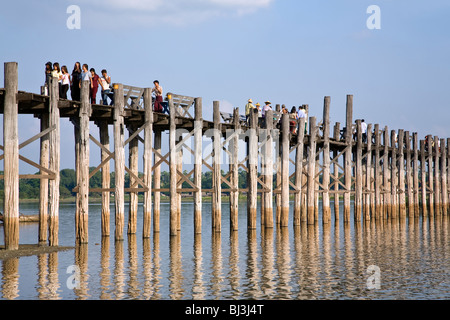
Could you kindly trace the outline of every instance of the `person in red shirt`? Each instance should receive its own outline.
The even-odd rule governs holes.
[[[99,83],[99,77],[96,73],[94,68],[92,68],[90,69],[91,75],[91,88],[90,95],[91,93],[90,101],[91,99],[91,104],[96,104],[96,97],[98,89]]]

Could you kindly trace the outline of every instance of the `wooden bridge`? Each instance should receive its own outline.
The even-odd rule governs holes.
[[[323,118],[318,124],[315,116],[308,119],[308,131],[304,130],[306,118],[295,122],[296,134],[292,134],[289,115],[280,114],[278,104],[275,111],[267,111],[263,126],[259,126],[258,113],[251,113],[247,123],[235,108],[232,114],[221,112],[219,102],[213,102],[213,120],[209,121],[202,119],[202,99],[168,93],[169,115],[153,112],[151,89],[114,84],[114,106],[94,105],[89,104],[89,82],[82,82],[80,102],[59,99],[57,79],[51,81],[48,95],[18,91],[18,63],[5,63],[4,89],[0,89],[0,111],[3,115],[4,140],[0,160],[4,160],[4,223],[5,245],[7,249],[17,249],[19,241],[19,178],[40,179],[39,242],[58,246],[59,187],[60,156],[60,117],[69,118],[74,125],[77,187],[73,190],[77,193],[75,226],[77,243],[88,243],[88,216],[89,192],[102,192],[102,236],[110,236],[110,195],[114,194],[115,208],[115,240],[122,240],[125,232],[125,192],[130,194],[127,233],[134,234],[137,229],[138,193],[143,193],[143,237],[150,237],[152,232],[159,232],[161,193],[170,195],[170,235],[178,235],[181,229],[181,193],[193,193],[195,207],[194,222],[195,233],[201,233],[203,214],[212,214],[212,232],[222,231],[222,195],[228,194],[230,203],[230,229],[238,230],[238,208],[239,194],[247,194],[247,228],[255,229],[257,225],[257,200],[261,201],[260,222],[265,228],[288,227],[291,211],[294,225],[319,223],[319,197],[322,197],[322,224],[330,223],[334,212],[334,219],[350,223],[353,197],[353,219],[355,223],[372,219],[414,219],[423,216],[447,215],[450,178],[448,165],[450,140],[435,138],[419,141],[417,133],[401,130],[395,131],[379,125],[368,124],[367,139],[363,139],[360,119],[353,124],[353,96],[347,95],[345,127],[353,130],[341,130],[339,122],[332,127],[329,118],[331,97],[324,98]],[[40,119],[41,133],[23,142],[18,141],[18,114],[31,114]],[[40,141],[40,155],[38,160],[32,160],[20,155],[19,150],[36,141]],[[89,173],[90,142],[101,150],[101,163]],[[161,164],[168,164],[170,173],[170,189],[161,189]],[[19,159],[40,170],[39,175],[19,174]],[[203,168],[212,171],[212,190],[202,189],[201,178]],[[205,191],[212,194],[212,212],[202,212],[202,195]],[[102,188],[89,189],[89,179],[101,169],[102,175]],[[193,169],[187,173],[183,168],[183,152],[190,154],[193,161]],[[247,188],[239,188],[238,170],[247,171]],[[168,144],[170,152],[162,154],[162,134],[165,130],[169,132]],[[143,145],[143,176],[138,175],[139,160],[138,151],[140,141]],[[89,131],[89,121],[94,121],[99,129],[100,140],[95,139]],[[114,160],[115,186],[111,189],[110,176],[112,159]],[[204,148],[204,139],[211,139],[211,151],[206,154]],[[109,129],[110,124],[113,128],[114,149],[110,148]],[[224,157],[228,160],[228,173],[222,175]],[[130,175],[130,186],[125,188],[125,173]],[[342,195],[345,209],[340,213],[339,202]],[[125,160],[125,150],[129,147],[128,165]],[[246,147],[240,150],[243,141]],[[129,135],[125,141],[125,130]]]

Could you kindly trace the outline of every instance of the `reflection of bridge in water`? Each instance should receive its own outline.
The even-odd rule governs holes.
[[[355,127],[342,137],[339,123],[331,127],[329,118],[330,98],[325,96],[322,122],[318,124],[315,116],[308,119],[309,131],[305,132],[305,119],[295,122],[299,134],[291,134],[289,115],[282,115],[277,111],[267,111],[265,126],[259,126],[256,113],[251,113],[249,123],[243,122],[237,108],[231,115],[221,112],[219,102],[213,102],[213,121],[207,121],[202,118],[202,99],[172,94],[167,94],[170,115],[152,112],[151,88],[144,89],[114,84],[114,106],[93,105],[89,104],[89,86],[83,82],[81,102],[58,99],[58,81],[52,80],[48,96],[18,91],[18,63],[5,63],[5,88],[0,90],[0,110],[3,115],[4,144],[3,148],[5,193],[4,204],[5,248],[17,250],[19,241],[19,178],[40,179],[40,217],[39,242],[49,241],[50,246],[58,246],[59,201],[60,117],[70,118],[74,125],[77,185],[74,190],[77,194],[75,227],[77,243],[88,243],[88,216],[89,192],[102,192],[102,235],[110,236],[110,194],[114,193],[115,209],[115,240],[123,240],[125,219],[124,192],[130,193],[127,234],[136,234],[137,227],[138,193],[143,193],[143,237],[150,238],[152,227],[154,233],[159,232],[161,193],[168,193],[170,197],[170,235],[177,235],[181,229],[181,193],[192,193],[194,198],[194,227],[196,234],[202,231],[202,192],[212,193],[212,228],[215,233],[222,231],[222,194],[230,195],[230,230],[238,230],[238,208],[239,194],[247,194],[247,229],[254,230],[257,225],[257,201],[261,200],[261,224],[266,228],[285,227],[289,224],[290,200],[293,195],[293,222],[296,227],[302,223],[315,224],[319,222],[319,196],[323,202],[322,222],[327,225],[332,220],[330,206],[334,205],[335,219],[351,220],[351,197],[354,197],[354,222],[403,218],[416,218],[420,215],[447,215],[450,173],[448,169],[449,140],[436,138],[419,142],[417,134],[402,130],[388,132],[388,128],[368,124],[367,141],[363,137],[360,119],[353,127],[353,96],[347,96],[345,128]],[[32,114],[41,120],[41,133],[19,144],[18,137],[18,114]],[[19,154],[19,150],[39,139],[41,150],[39,160],[34,161]],[[101,163],[89,173],[89,159],[91,142],[101,150]],[[38,175],[19,175],[19,159],[41,170]],[[170,189],[161,189],[161,167],[167,163],[170,171]],[[202,189],[201,175],[204,167],[212,172],[212,186],[210,190]],[[102,189],[89,188],[89,179],[101,169],[102,175]],[[183,152],[192,154],[194,167],[190,172],[183,171]],[[162,134],[169,130],[168,154],[162,155]],[[89,121],[94,121],[99,127],[99,141],[89,131]],[[143,175],[139,176],[139,141],[143,144]],[[239,170],[247,171],[247,181],[245,189],[239,186]],[[211,138],[211,153],[205,154],[203,143],[204,136]],[[110,173],[110,160],[114,160],[115,185],[111,188]],[[111,124],[114,129],[114,148],[110,150],[110,140],[108,128]],[[229,159],[229,173],[222,174],[224,156]],[[242,141],[245,141],[245,159],[240,158]],[[339,200],[342,195],[344,203],[342,215],[339,211]],[[130,186],[125,189],[125,174],[130,175]],[[130,149],[128,165],[125,160],[125,147]],[[129,134],[125,141],[125,126]]]

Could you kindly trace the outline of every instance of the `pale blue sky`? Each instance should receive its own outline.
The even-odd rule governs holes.
[[[17,0],[3,3],[0,13],[0,62],[17,61],[19,65],[19,89],[38,93],[44,79],[43,70],[45,61],[58,62],[72,68],[76,60],[99,70],[106,68],[115,82],[144,87],[152,86],[152,81],[158,78],[166,91],[204,97],[204,119],[211,119],[212,100],[220,100],[224,109],[233,106],[243,108],[248,98],[262,102],[267,99],[288,106],[310,104],[311,114],[321,120],[324,95],[331,96],[331,121],[344,123],[346,94],[354,94],[354,118],[365,118],[367,122],[418,133],[420,138],[428,134],[450,137],[450,103],[446,96],[450,86],[450,4],[448,0],[419,1],[415,0],[306,0],[164,0],[103,0],[93,1],[51,0],[31,1]],[[68,120],[62,120],[62,168],[74,168],[73,128]],[[70,30],[66,27],[67,7],[74,4],[81,8],[81,30]],[[381,10],[381,30],[369,30],[366,26],[368,5],[378,5]],[[38,132],[38,121],[30,116],[22,117],[20,135],[21,142]],[[37,143],[21,152],[36,160]],[[92,148],[91,165],[97,165],[99,151]],[[3,72],[0,72],[0,86],[3,86]]]

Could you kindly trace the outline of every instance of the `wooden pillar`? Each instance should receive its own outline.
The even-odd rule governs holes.
[[[195,149],[194,162],[194,183],[197,189],[194,193],[194,230],[195,234],[200,234],[202,227],[202,180],[201,182],[202,174],[202,141],[203,129],[202,106],[202,98],[195,98],[195,120],[194,131],[195,129],[194,138]]]
[[[58,106],[59,98],[59,88],[57,79],[52,78],[51,84],[49,126],[56,128],[49,133],[49,169],[55,174],[54,179],[49,181],[49,246],[58,246],[59,242],[58,236],[59,226],[59,205],[60,195],[59,191],[60,177],[60,115]]]
[[[365,183],[367,192],[365,196],[364,219],[366,221],[370,221],[371,217],[371,202],[373,198],[372,193],[371,183],[372,179],[372,125],[368,123],[367,132],[367,146],[366,169],[366,179]]]
[[[344,194],[344,222],[349,222],[350,220],[351,207],[350,206],[352,183],[352,144],[353,146],[352,137],[352,128],[353,106],[353,98],[352,94],[347,96],[346,113],[346,141],[347,149],[344,155],[344,175],[346,192]]]
[[[356,161],[356,165],[355,198],[354,221],[357,222],[361,221],[361,214],[363,195],[363,185],[362,162],[362,139],[361,120],[356,120],[357,130]]]
[[[212,185],[213,189],[212,204],[212,226],[213,232],[221,232],[221,218],[222,190],[221,186],[222,182],[221,177],[221,157],[222,153],[221,144],[221,139],[220,110],[220,103],[217,101],[213,101],[213,120],[214,124],[213,145],[213,162]]]
[[[39,232],[38,239],[40,243],[45,243],[48,239],[47,232],[48,234],[48,196],[49,188],[48,190],[49,183],[49,179],[40,179],[40,185],[39,208]],[[46,135],[40,138],[40,165],[45,168],[49,168],[49,135]],[[40,128],[41,132],[49,128],[49,114],[50,113],[46,112],[41,115],[40,120]],[[42,170],[40,174],[45,174]]]
[[[399,199],[400,219],[406,219],[406,203],[405,180],[405,172],[404,149],[404,130],[400,128],[398,136],[398,159],[399,167],[398,165],[399,185],[398,189],[399,195]]]
[[[256,229],[257,209],[257,182],[258,160],[258,136],[256,130],[258,123],[258,113],[257,109],[253,109],[250,115],[250,128],[248,132],[247,154],[248,158],[247,164],[248,172],[247,179],[248,183],[247,204],[247,226],[250,231]]]
[[[160,233],[160,206],[161,192],[157,190],[159,190],[161,186],[161,164],[157,164],[160,160],[161,149],[161,145],[162,133],[160,129],[155,130],[154,137],[154,147],[155,151],[154,156],[154,160],[155,166],[153,172],[153,177],[154,181],[153,182],[155,190],[153,196],[154,196],[153,203],[153,233]]]
[[[84,80],[81,84],[81,107],[79,111],[79,117],[78,122],[79,126],[78,159],[78,168],[79,172],[77,176],[78,195],[77,199],[76,220],[76,237],[78,245],[88,243],[88,225],[89,203],[89,156],[90,150],[89,146],[90,142],[89,131],[89,120],[91,113],[91,106],[89,100],[90,83]]]
[[[411,160],[412,160],[411,155],[411,136],[409,131],[405,131],[406,155],[406,186],[407,184],[406,190],[407,198],[408,216],[409,218],[413,218],[414,214],[414,210],[413,189],[413,180]]]
[[[128,221],[127,234],[136,234],[137,228],[137,222],[138,200],[138,193],[132,190],[130,190],[129,195],[129,204]],[[138,161],[139,151],[138,149],[139,145],[139,141],[137,137],[136,137],[130,141],[128,145],[129,149],[129,169],[134,175],[138,176]],[[135,132],[138,128],[133,124],[131,124],[127,126],[128,128],[130,138]],[[130,173],[129,178],[130,189],[131,189],[136,182]]]
[[[416,132],[412,134],[413,146],[413,205],[414,215],[416,218],[419,217],[419,162],[419,154],[418,133]]]
[[[177,173],[178,153],[176,149],[176,119],[177,111],[175,106],[173,102],[172,95],[168,94],[169,106],[169,110],[170,114],[169,121],[170,128],[169,129],[169,143],[170,157],[169,161],[170,179],[170,236],[178,236],[178,225],[177,221],[178,213],[178,205],[177,182]]]
[[[428,199],[429,205],[429,213],[430,217],[434,217],[434,185],[433,164],[433,150],[432,143],[431,139],[426,139],[428,140],[424,143],[427,143],[428,149],[428,179],[429,195]]]
[[[323,138],[324,142],[323,149],[323,173],[322,182],[324,189],[322,194],[323,210],[322,216],[323,224],[327,224],[330,223],[331,219],[330,196],[329,192],[330,188],[330,105],[331,99],[328,95],[324,98],[323,119]]]
[[[314,117],[310,117],[310,137],[308,157],[307,194],[307,223],[310,225],[315,223],[315,216],[314,218],[315,210],[315,173],[316,173],[315,169],[316,163],[317,131],[316,118]]]
[[[4,63],[4,88],[5,86],[3,121],[4,171],[4,215],[3,217],[5,250],[18,250],[19,246],[19,164],[18,107],[17,97],[18,89],[18,64],[15,62]]]
[[[426,164],[425,145],[425,141],[421,140],[420,143],[420,151],[421,173],[421,189],[422,211],[423,217],[424,217],[428,216],[427,199],[427,195]]]
[[[275,158],[274,156],[275,161],[276,175],[276,187],[281,186],[282,182],[282,171],[281,159],[282,155],[281,154],[282,150],[280,149],[282,136],[280,134],[276,135],[274,131],[274,139],[278,138],[278,143],[276,143],[275,154]],[[280,226],[281,220],[281,196],[282,198],[281,192],[277,192],[274,194],[275,200],[275,223]],[[277,104],[275,109],[277,112],[281,112],[280,104]],[[283,114],[282,113],[279,120],[280,130],[282,123],[282,118]]]
[[[297,132],[297,143],[295,163],[295,185],[297,190],[295,194],[294,205],[294,226],[299,226],[301,221],[302,185],[303,169],[304,147],[304,142],[305,132],[304,127],[307,119],[303,118],[299,122]],[[306,216],[305,219],[306,222]]]
[[[440,141],[441,157],[440,167],[441,187],[441,213],[446,216],[447,214],[448,206],[447,208],[448,203],[448,199],[447,178],[448,178],[447,173],[447,151],[445,141],[445,139],[441,139]]]
[[[153,133],[153,114],[152,105],[151,88],[145,88],[144,93],[145,124],[144,133],[144,145],[143,164],[144,182],[145,186],[148,190],[144,192],[143,209],[143,238],[150,238],[151,234],[151,226],[152,204],[152,157]]]
[[[180,134],[176,143],[177,144],[178,154],[177,171],[178,175],[177,182],[177,190],[179,184],[179,189],[182,190],[183,186],[183,181],[182,177],[183,169],[183,148],[182,144],[183,136]],[[181,191],[177,193],[177,226],[179,232],[181,229],[181,219],[182,197],[182,193]]]
[[[391,158],[391,219],[397,219],[399,210],[398,209],[398,189],[397,191],[398,183],[398,179],[397,172],[398,174],[397,163],[397,154],[396,137],[396,133],[393,129],[391,132],[391,147],[392,151]]]
[[[335,221],[339,221],[340,211],[340,193],[339,182],[340,178],[338,160],[337,158],[339,154],[339,150],[335,148],[333,151],[333,158],[336,159],[333,165],[333,175],[335,176],[334,185],[334,205]],[[334,131],[334,140],[336,141],[340,141],[340,124],[339,122],[335,124]]]
[[[375,153],[374,173],[375,203],[375,213],[374,215],[376,220],[379,220],[381,216],[381,182],[382,176],[381,176],[380,153],[380,142],[381,134],[379,130],[379,125],[375,123]]]
[[[289,114],[283,114],[281,120],[281,210],[280,227],[288,227],[289,221],[289,205],[290,189],[289,185],[290,147],[290,123]]]
[[[434,190],[435,194],[434,203],[435,211],[435,215],[439,216],[441,214],[440,205],[441,205],[440,198],[440,164],[439,166],[440,160],[439,139],[436,135],[434,138],[434,170],[435,180],[434,178],[435,186]]]
[[[448,206],[450,206],[450,201],[449,197],[450,189],[449,191],[450,185],[450,138],[447,138],[447,158],[446,156],[447,162],[447,190],[446,197]],[[449,211],[450,209],[449,207],[447,211]]]
[[[124,140],[124,101],[123,84],[114,84],[114,108],[113,112],[114,126],[114,138],[115,160],[115,241],[123,241],[124,223],[124,198],[125,176],[125,163]]]
[[[239,196],[239,160],[238,156],[239,146],[239,136],[238,132],[241,130],[239,120],[239,108],[234,109],[233,117],[234,131],[235,135],[230,141],[230,151],[231,155],[230,160],[230,172],[231,176],[230,180],[233,190],[230,191],[230,231],[238,231],[238,218]]]
[[[102,191],[102,206],[101,219],[102,237],[110,237],[110,191]],[[105,149],[109,150],[110,146],[109,131],[108,122],[104,120],[99,123],[99,128],[100,142]],[[101,170],[102,176],[102,189],[109,189],[111,177],[110,172],[110,161],[107,161],[104,165]],[[105,150],[101,150],[101,159],[102,163],[108,159],[109,155]]]
[[[268,190],[265,194],[264,201],[264,220],[266,228],[273,228],[274,223],[273,218],[273,153],[273,110],[269,110],[265,112],[266,132],[266,137],[267,141],[264,150],[265,150],[263,162],[263,173],[262,173],[265,178],[265,183]]]
[[[383,134],[384,153],[383,156],[383,194],[384,204],[382,214],[382,219],[386,219],[388,215],[391,215],[391,210],[392,210],[391,206],[390,191],[390,179],[391,173],[390,175],[389,160],[390,160],[389,153],[389,141],[390,143],[389,135],[389,131],[386,125]]]

